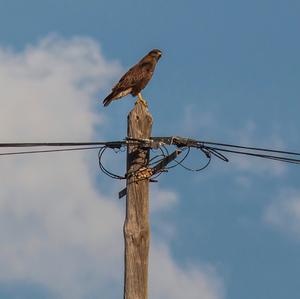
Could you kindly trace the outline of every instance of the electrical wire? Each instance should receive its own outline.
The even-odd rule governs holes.
[[[182,166],[184,161],[185,161],[188,156],[190,152],[190,147],[185,147],[187,148],[182,148],[182,151],[186,151],[186,153],[181,160],[178,161],[177,159],[174,159],[174,163],[176,164],[171,164],[171,165],[165,168],[170,169],[174,168],[179,165]]]
[[[257,153],[247,152],[243,151],[231,150],[222,148],[212,147],[211,149],[215,150],[220,151],[237,154],[252,156],[268,159],[273,160],[290,163],[295,164],[300,164],[300,159],[297,159],[280,156],[270,155],[263,154]]]
[[[129,143],[126,141],[113,141],[109,142],[46,142],[26,143],[0,143],[0,148],[13,147],[64,147],[73,146],[71,147],[80,146],[102,146],[115,147],[119,147],[123,145]]]
[[[243,155],[256,157],[295,164],[300,164],[300,159],[296,158],[300,153],[296,152],[271,149],[214,142],[175,137],[153,137],[158,141],[154,147],[149,139],[136,139],[128,138],[122,141],[98,142],[49,142],[27,143],[0,143],[0,148],[48,147],[61,147],[54,149],[30,150],[22,151],[0,152],[0,156],[20,155],[57,152],[80,151],[86,150],[99,149],[98,155],[99,167],[103,173],[112,178],[121,180],[126,179],[126,175],[120,175],[109,170],[103,163],[103,157],[107,149],[113,149],[115,153],[124,152],[127,145],[135,145],[142,148],[150,149],[154,156],[150,158],[147,164],[148,168],[153,169],[159,163],[160,163],[169,156],[169,151],[167,145],[174,145],[181,149],[181,151],[186,151],[181,159],[174,159],[169,165],[162,168],[159,172],[154,174],[150,179],[152,181],[164,172],[179,166],[189,171],[201,171],[208,167],[212,160],[212,156],[228,163],[229,159],[222,153]],[[201,168],[193,168],[189,167],[184,163],[189,156],[192,148],[200,150],[207,159],[206,163]],[[136,172],[145,167],[144,163]],[[177,143],[172,143],[173,138]]]
[[[60,149],[42,150],[23,151],[13,152],[5,152],[1,153],[0,151],[0,156],[7,156],[16,155],[33,154],[45,153],[58,152],[76,151],[90,150],[94,149],[98,149],[101,147],[97,146],[92,146],[94,147],[88,147],[72,148]]]
[[[230,144],[223,143],[219,143],[207,141],[197,141],[201,147],[201,145],[210,145],[227,147],[243,149],[257,151],[269,152],[274,153],[278,153],[282,154],[291,155],[300,156],[300,153],[296,152],[279,150],[271,149],[256,147],[245,146]]]
[[[180,166],[186,170],[194,172],[198,172],[203,170],[208,167],[211,161],[211,155],[207,155],[207,154],[203,152],[204,153],[206,158],[207,158],[207,161],[205,165],[199,168],[193,168],[189,167],[182,163],[187,159],[187,158],[191,150],[191,148],[189,147],[187,148],[187,152],[184,156],[180,161],[174,160],[177,164],[169,167],[166,169],[177,167],[175,166]]]
[[[108,147],[104,147],[106,146],[102,147],[101,147],[98,154],[98,159],[100,170],[105,174],[111,178],[116,179],[123,180],[121,179],[126,179],[126,176],[122,176],[114,173],[106,168],[103,163],[103,156]]]

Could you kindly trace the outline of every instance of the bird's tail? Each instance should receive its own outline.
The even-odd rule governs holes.
[[[111,93],[103,100],[103,104],[105,107],[109,105],[114,99],[114,95],[115,96],[113,92]]]

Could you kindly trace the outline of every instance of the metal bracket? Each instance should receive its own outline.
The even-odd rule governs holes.
[[[180,149],[176,149],[174,152],[167,156],[161,161],[158,164],[151,168],[143,168],[138,171],[134,174],[130,174],[133,175],[139,180],[146,179],[148,179],[159,172],[163,171],[166,166],[178,156],[182,152]],[[119,193],[119,200],[127,194],[127,188],[123,188]]]

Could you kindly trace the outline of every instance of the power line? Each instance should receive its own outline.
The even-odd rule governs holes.
[[[203,152],[207,156],[208,160],[212,155],[226,162],[230,161],[220,152],[222,152],[252,156],[274,160],[289,163],[300,164],[300,159],[295,158],[300,156],[300,153],[296,152],[273,149],[237,145],[224,143],[220,143],[179,137],[177,135],[172,137],[152,137],[151,139],[155,147],[161,143],[169,145],[174,145],[180,148],[186,147],[197,148]],[[271,155],[266,153],[283,154],[281,155]]]
[[[0,148],[9,148],[40,147],[68,147],[61,149],[56,149],[34,150],[14,152],[6,152],[0,153],[0,156],[18,155],[29,154],[72,151],[98,149],[105,149],[109,148],[116,149],[120,149],[128,144],[153,148],[164,148],[166,151],[166,145],[174,145],[180,148],[197,148],[201,150],[210,161],[212,155],[213,156],[226,162],[230,161],[221,152],[258,157],[268,159],[289,163],[300,164],[300,159],[296,159],[295,157],[300,155],[300,153],[296,152],[265,148],[238,145],[226,143],[222,143],[185,138],[171,136],[173,137],[153,137],[149,139],[128,139],[120,141],[106,141],[78,142],[56,142],[4,143],[0,143]],[[167,167],[169,168],[179,165],[187,169],[182,163],[187,157],[189,150],[182,161],[178,162],[174,161],[175,165]],[[272,155],[265,153],[273,153]],[[283,154],[281,155],[274,155],[276,154]],[[203,168],[199,168],[200,171]]]
[[[0,153],[0,156],[20,155],[31,154],[45,153],[58,152],[76,151],[90,150],[94,149],[98,149],[103,148],[100,146],[95,146],[91,147],[87,147],[73,148],[60,149],[42,150],[25,151],[13,152],[8,152]]]
[[[248,152],[242,151],[232,150],[221,148],[216,147],[212,147],[213,150],[231,153],[245,155],[258,157],[268,159],[273,160],[290,163],[296,164],[300,164],[300,159],[296,159],[287,157],[280,156],[270,155],[255,153]],[[297,155],[299,155],[298,153]]]
[[[252,150],[257,151],[271,152],[275,153],[279,153],[283,154],[300,156],[300,153],[296,152],[287,151],[271,149],[255,147],[244,146],[238,145],[228,144],[224,143],[220,143],[205,141],[196,141],[199,142],[201,144],[206,145],[204,144],[211,145],[222,146],[226,147],[230,147],[235,148]]]
[[[97,141],[95,142],[38,142],[32,143],[34,142],[20,143],[0,143],[0,148],[16,148],[39,147],[68,147],[63,149],[53,149],[37,150],[33,150],[13,152],[0,152],[0,156],[22,155],[31,154],[49,153],[54,152],[80,151],[87,150],[98,149],[103,147],[110,148],[121,148],[127,141],[115,141],[101,142]]]
[[[46,142],[26,143],[0,143],[0,148],[15,147],[59,147],[78,146],[103,146],[114,147],[118,147],[126,143],[126,141],[110,141],[108,142]]]
[[[294,158],[300,156],[300,153],[296,152],[286,151],[281,150],[271,149],[256,147],[244,146],[231,144],[221,143],[203,141],[199,141],[199,149],[205,149],[209,151],[213,151],[216,153],[221,154],[218,152],[224,152],[242,155],[244,155],[262,158],[273,160],[290,163],[295,164],[300,164],[300,159]],[[281,155],[271,155],[266,153],[283,154]]]

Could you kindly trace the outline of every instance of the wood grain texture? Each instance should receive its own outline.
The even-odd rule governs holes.
[[[135,174],[142,167],[147,167],[149,160],[149,149],[144,149],[135,145],[128,145],[127,158],[127,189],[126,212],[126,217],[124,225],[125,253],[125,266],[124,289],[124,299],[146,299],[148,295],[148,263],[150,235],[149,216],[149,179],[138,180],[136,176],[130,174]],[[128,137],[137,138],[148,138],[151,136],[152,122],[152,116],[142,104],[138,103],[128,115]]]

